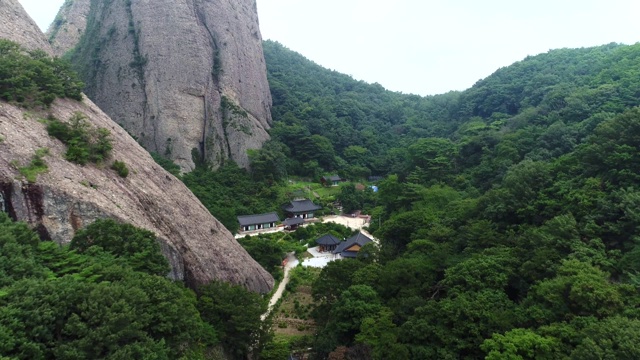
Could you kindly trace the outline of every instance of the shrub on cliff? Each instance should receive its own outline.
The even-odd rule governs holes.
[[[125,162],[116,160],[112,165],[111,167],[120,177],[125,178],[128,176],[129,172],[128,168]]]
[[[48,119],[47,130],[50,136],[57,138],[68,146],[65,158],[70,161],[83,165],[89,162],[96,163],[100,163],[108,157],[113,147],[109,131],[104,128],[92,128],[85,115],[77,111],[70,119],[68,123],[64,123],[54,118]]]
[[[69,63],[59,58],[51,58],[42,50],[28,51],[24,50],[18,44],[8,40],[0,39],[0,98],[27,107],[42,106],[47,107],[57,98],[71,98],[77,100],[82,100],[82,89],[84,85],[79,79],[76,73],[72,71]]]

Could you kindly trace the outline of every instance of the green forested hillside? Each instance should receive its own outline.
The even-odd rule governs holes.
[[[353,261],[334,262],[324,269],[313,289],[318,306],[314,316],[320,328],[314,347],[318,358],[401,359],[631,359],[640,358],[639,277],[640,253],[637,209],[640,205],[640,107],[640,44],[629,46],[613,44],[593,48],[553,50],[501,69],[464,92],[421,98],[386,91],[321,68],[278,44],[267,41],[265,51],[274,100],[274,138],[291,151],[290,172],[305,173],[310,167],[298,149],[321,144],[325,155],[335,153],[333,164],[317,162],[320,167],[343,170],[348,177],[369,173],[388,176],[381,183],[371,229],[381,242],[379,251],[368,251],[369,257]],[[368,168],[357,174],[348,169],[355,164]],[[351,163],[353,153],[362,154],[363,161]],[[308,141],[312,136],[321,137],[323,141]],[[351,143],[339,137],[347,133]]]
[[[452,132],[453,127],[447,121],[459,95],[455,93],[442,95],[427,101],[421,97],[390,92],[377,84],[371,85],[336,72],[327,70],[274,42],[265,41],[264,48],[273,100],[273,117],[275,121],[271,134],[274,139],[287,145],[285,151],[291,161],[289,172],[302,175],[315,176],[325,170],[337,170],[347,177],[363,177],[394,172],[397,159],[394,149],[407,147],[413,139],[422,136],[444,136]]]
[[[222,347],[231,359],[242,359],[269,341],[268,333],[261,325],[260,317],[267,308],[260,294],[251,293],[243,288],[223,283],[212,283],[198,289],[198,294],[165,277],[170,268],[153,233],[109,220],[99,220],[79,231],[68,246],[61,247],[50,241],[43,241],[25,224],[12,222],[4,213],[0,213],[0,338],[0,359],[219,359]]]
[[[273,139],[286,145],[283,152],[290,156],[289,173],[314,176],[318,166],[326,170],[336,170],[353,179],[367,174],[380,175],[407,173],[416,168],[434,168],[436,181],[445,174],[472,172],[470,179],[475,186],[486,189],[489,183],[505,172],[505,165],[488,162],[497,157],[511,164],[525,158],[540,159],[553,158],[570,151],[590,134],[599,122],[640,103],[640,83],[638,77],[640,45],[628,46],[612,44],[594,48],[556,50],[526,59],[496,72],[464,92],[425,97],[390,92],[377,85],[371,85],[323,68],[275,42],[266,41],[264,47],[274,104],[273,116],[276,121],[272,133]],[[504,156],[496,156],[495,151],[502,151]],[[438,161],[448,164],[439,168]]]

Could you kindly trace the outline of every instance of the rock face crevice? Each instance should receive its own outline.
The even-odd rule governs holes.
[[[86,9],[86,29],[76,44],[66,43],[67,51],[73,50],[71,57],[87,83],[87,95],[110,116],[129,131],[149,150],[168,156],[187,171],[194,168],[193,152],[215,167],[230,158],[243,167],[249,166],[247,150],[259,148],[269,137],[271,99],[266,73],[255,0],[120,0],[104,1],[74,0],[70,6],[62,8],[58,18],[81,17],[82,9]],[[55,46],[57,34],[68,33],[63,23],[55,34],[50,35]],[[240,111],[228,111],[230,107]]]

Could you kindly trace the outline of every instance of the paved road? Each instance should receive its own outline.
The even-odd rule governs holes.
[[[298,261],[293,252],[287,255],[287,262],[284,269],[284,276],[277,289],[270,300],[269,303],[267,312],[260,317],[263,321],[269,314],[276,303],[282,296],[285,288],[289,281],[290,270],[294,268],[298,265],[299,261]]]

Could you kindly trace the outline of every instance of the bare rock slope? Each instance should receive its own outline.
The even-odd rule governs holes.
[[[76,45],[62,37],[79,30],[63,23],[50,37],[57,51],[66,51],[75,46],[73,60],[87,84],[86,94],[115,121],[122,125],[148,149],[169,156],[185,170],[194,168],[193,155],[216,166],[229,157],[245,168],[249,162],[246,150],[260,148],[269,137],[271,99],[267,78],[255,0],[122,0],[104,1],[74,0],[70,6],[63,7],[58,17],[71,20],[67,24],[80,24],[83,11],[87,12],[85,32]]]
[[[18,0],[0,0],[0,38],[8,39],[19,43],[25,48],[29,50],[34,50],[39,49],[43,50],[49,54],[52,54],[52,49],[35,22],[29,16],[20,4]]]
[[[90,0],[65,0],[59,12],[54,21],[49,27],[46,34],[51,41],[51,45],[54,55],[59,56],[63,56],[66,52],[74,47],[79,41],[86,28],[87,22],[87,18],[90,8]]]
[[[172,266],[171,277],[185,281],[190,285],[204,284],[212,280],[220,280],[242,285],[251,290],[264,293],[270,291],[274,282],[270,274],[251,258],[222,224],[215,219],[182,182],[159,167],[142,147],[93,103],[86,98],[81,102],[65,99],[57,99],[48,111],[29,111],[0,101],[0,211],[8,212],[13,219],[25,221],[33,225],[43,237],[62,243],[70,240],[76,230],[99,218],[110,217],[153,231],[159,237],[163,252]],[[37,121],[50,115],[65,121],[78,112],[87,115],[92,127],[109,129],[113,142],[112,160],[124,161],[130,170],[128,177],[122,178],[107,166],[80,166],[64,160],[65,147],[61,142],[47,135],[44,123]],[[42,34],[16,0],[0,0],[0,37],[19,42],[32,49],[47,45]],[[28,164],[38,149],[46,149],[50,153],[44,157],[49,171],[38,176],[36,183],[29,183],[22,178],[18,169]]]
[[[37,113],[29,112],[0,101],[0,135],[3,140],[0,144],[0,208],[15,219],[29,222],[45,237],[60,243],[70,240],[76,230],[99,218],[115,218],[152,231],[158,235],[164,254],[172,265],[172,278],[184,280],[191,285],[203,284],[216,279],[242,285],[257,292],[267,292],[273,287],[273,278],[247,254],[223,225],[215,219],[182,182],[158,166],[146,151],[119,126],[86,98],[82,103],[72,100],[58,99],[48,112]],[[69,119],[77,111],[89,117],[92,126],[106,128],[111,132],[114,146],[111,160],[117,159],[126,163],[131,173],[123,179],[107,166],[77,165],[64,160],[65,145],[48,135],[44,124],[37,120],[50,114],[61,120]],[[49,148],[49,155],[44,157],[49,171],[39,175],[34,185],[24,181],[17,168],[27,165],[38,149]]]

